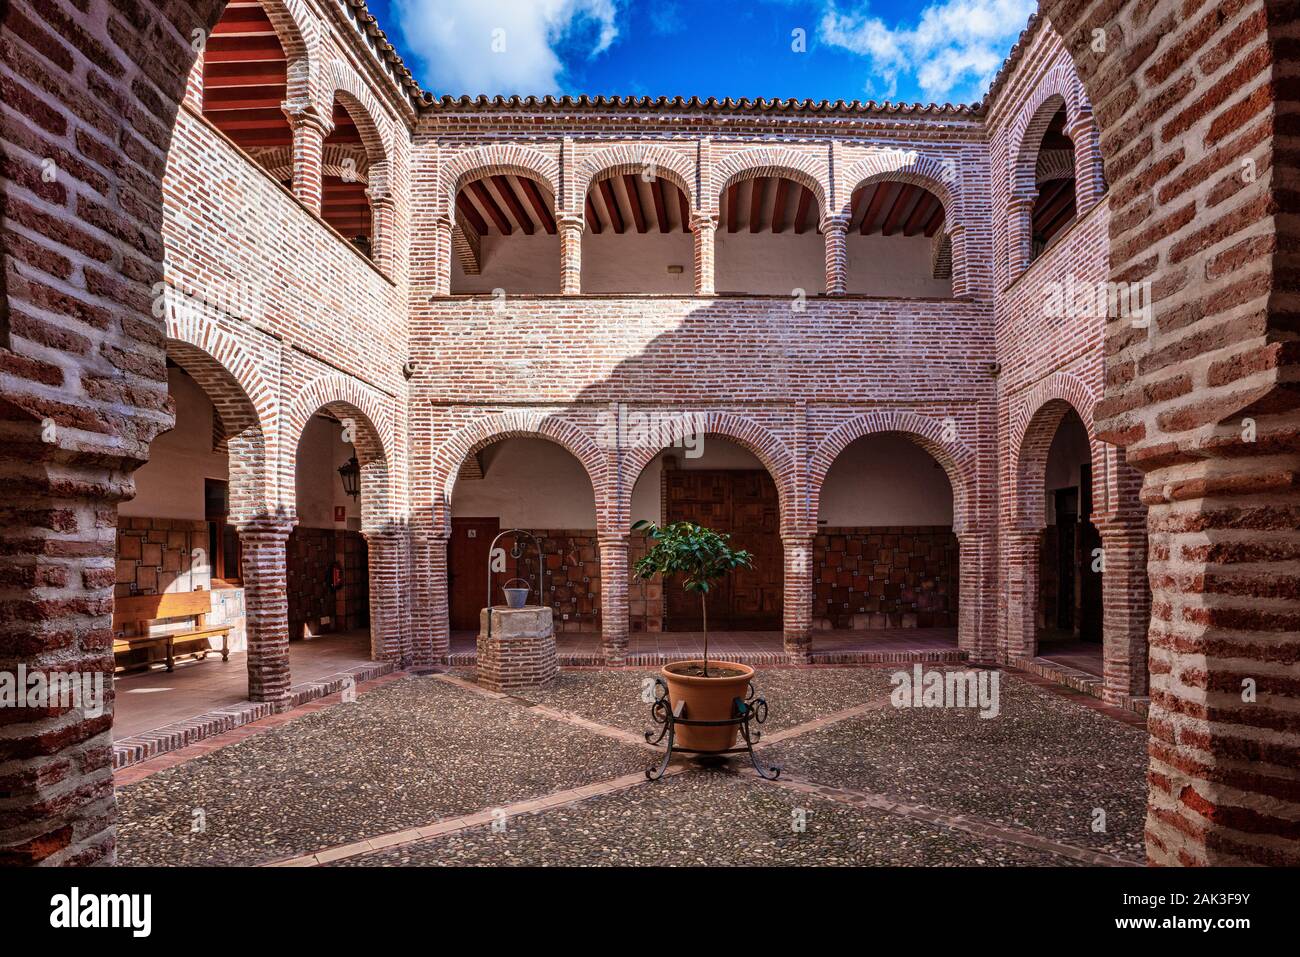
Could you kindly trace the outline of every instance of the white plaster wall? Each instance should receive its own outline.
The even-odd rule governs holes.
[[[946,473],[929,453],[904,436],[882,434],[864,437],[849,445],[834,462],[824,482],[820,500],[819,523],[829,527],[848,527],[922,525],[951,526],[953,519],[952,488]]]
[[[581,462],[561,446],[545,439],[520,438],[503,440],[483,450],[484,478],[457,480],[452,492],[451,508],[454,518],[497,517],[503,527],[592,530],[596,528],[595,498],[591,483]]]
[[[342,441],[342,428],[338,423],[320,416],[313,416],[308,422],[299,443],[296,466],[296,498],[299,526],[317,528],[360,528],[360,499],[354,499],[345,493],[337,469],[348,462],[355,453],[353,445]],[[333,521],[335,506],[345,506],[347,521],[342,523]]]
[[[586,232],[582,252],[582,291],[589,294],[636,293],[691,295],[695,286],[693,236],[689,233]],[[715,287],[719,293],[749,293],[787,296],[800,287],[811,297],[825,291],[825,255],[823,237],[817,233],[728,233],[723,226],[715,235]],[[930,241],[923,236],[912,237],[850,234],[847,239],[848,256],[847,291],[878,296],[950,298],[951,281],[930,278]],[[560,249],[558,237],[539,231],[531,235],[490,235],[483,238],[481,274],[465,276],[458,259],[452,262],[452,293],[489,293],[499,288],[509,293],[557,294],[560,290]],[[669,265],[682,266],[681,273],[669,273]]]
[[[136,497],[122,504],[119,511],[122,516],[196,520],[205,519],[204,479],[226,480],[228,476],[227,455],[213,451],[213,407],[203,389],[189,376],[177,367],[168,368],[168,391],[176,404],[176,428],[159,436],[150,446],[150,460],[135,473]]]
[[[908,237],[897,235],[887,237],[879,234],[864,236],[851,231],[846,238],[847,257],[846,292],[879,296],[930,298],[950,298],[952,294],[951,280],[932,278],[930,254],[932,240],[922,235]]]

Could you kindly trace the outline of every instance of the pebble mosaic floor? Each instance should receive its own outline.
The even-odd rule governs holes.
[[[129,865],[249,865],[273,863],[367,865],[922,865],[1018,866],[1138,863],[1141,859],[1146,737],[1141,729],[1001,672],[998,717],[983,720],[972,709],[891,707],[890,668],[776,669],[760,669],[755,683],[771,707],[760,758],[786,768],[785,780],[761,782],[738,760],[721,769],[683,761],[664,781],[645,782],[641,773],[656,757],[639,739],[649,723],[644,695],[652,670],[566,670],[546,688],[515,696],[493,696],[466,685],[474,671],[395,678],[357,696],[119,787],[118,862]]]

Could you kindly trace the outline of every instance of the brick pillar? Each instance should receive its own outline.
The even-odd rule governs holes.
[[[809,659],[812,641],[813,573],[813,534],[790,534],[782,536],[784,551],[784,583],[783,587],[784,649],[792,662],[805,664]]]
[[[434,273],[432,278],[433,296],[445,296],[450,294],[451,260],[453,253],[452,233],[454,224],[450,216],[440,215],[434,218]]]
[[[560,237],[561,271],[561,290],[564,295],[577,295],[581,293],[581,259],[584,222],[581,216],[561,215],[557,221]]]
[[[389,531],[365,532],[368,550],[371,655],[374,660],[393,661],[403,668],[411,664],[413,651],[410,632],[402,627],[404,616],[403,608],[407,601],[404,571],[406,563],[404,538],[401,534]]]
[[[958,535],[959,549],[958,641],[960,649],[966,651],[974,663],[993,664],[997,656],[996,637],[989,626],[988,606],[992,600],[991,571],[996,566],[995,553],[992,535],[982,530],[965,530]]]
[[[710,296],[715,294],[715,250],[716,230],[718,222],[716,215],[698,212],[692,215],[690,223],[694,238],[694,269],[695,295],[700,296]]]
[[[1100,529],[1104,559],[1103,578],[1103,625],[1104,697],[1110,703],[1121,703],[1128,696],[1144,696],[1147,692],[1147,637],[1151,605],[1147,565],[1147,538],[1145,526],[1138,524],[1103,525]]]
[[[293,194],[305,206],[319,214],[322,207],[323,145],[330,128],[328,121],[317,112],[314,107],[285,104],[284,111],[289,120],[293,138]]]
[[[1014,195],[1009,201],[1007,213],[1008,247],[1008,273],[1006,279],[1008,283],[1015,280],[1030,265],[1032,254],[1032,212],[1036,197],[1032,195]]]
[[[628,598],[629,586],[628,543],[625,536],[614,534],[602,534],[598,538],[601,584],[602,648],[607,664],[614,665],[623,664],[626,660],[629,637],[629,615]]]
[[[965,225],[958,223],[952,223],[947,226],[950,245],[952,294],[954,299],[974,295],[974,289],[966,247],[966,234]]]
[[[1104,192],[1104,178],[1099,136],[1091,114],[1084,112],[1068,133],[1074,145],[1076,205],[1080,217],[1095,205]]]
[[[291,523],[278,519],[260,518],[248,521],[238,527],[242,550],[242,565],[248,650],[249,699],[255,702],[273,702],[279,711],[289,708],[290,671],[288,647],[286,544],[292,528]]]
[[[1037,615],[1039,596],[1039,565],[1043,531],[1015,529],[1004,535],[1004,549],[1007,577],[1007,600],[1006,633],[1000,653],[1004,661],[1035,657],[1037,649]]]
[[[0,714],[0,867],[37,864],[55,865],[113,863],[115,808],[112,771],[113,665],[111,621],[115,572],[115,532],[117,505],[127,495],[126,474],[79,461],[51,462],[51,446],[17,441],[11,421],[0,450],[0,480],[6,490],[0,508],[0,669],[14,677],[22,664],[29,674],[69,670],[103,676],[104,712],[91,718],[82,710],[6,708]]]
[[[823,232],[825,246],[826,294],[833,296],[843,295],[846,289],[847,254],[846,237],[848,226],[848,218],[841,216],[827,216],[822,220],[821,227]]]
[[[427,542],[427,550],[424,556],[423,572],[427,576],[428,604],[426,612],[430,627],[429,638],[431,653],[436,659],[443,660],[450,654],[449,627],[448,554],[448,530],[435,530]]]
[[[393,236],[395,204],[392,194],[385,190],[377,190],[372,187],[366,190],[371,209],[372,219],[372,252],[374,262],[385,270],[391,269],[394,250]]]

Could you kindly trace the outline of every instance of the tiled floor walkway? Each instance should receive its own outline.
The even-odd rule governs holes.
[[[226,663],[217,654],[201,660],[190,659],[178,662],[173,672],[158,670],[118,675],[115,680],[114,739],[119,740],[137,735],[218,709],[247,701],[248,678],[245,653],[234,653]],[[370,640],[368,631],[353,631],[306,641],[289,643],[292,681],[295,685],[315,681],[370,661]]]

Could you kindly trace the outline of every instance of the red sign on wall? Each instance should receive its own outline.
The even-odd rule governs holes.
[[[334,522],[339,523],[346,522],[346,506],[334,506]]]

